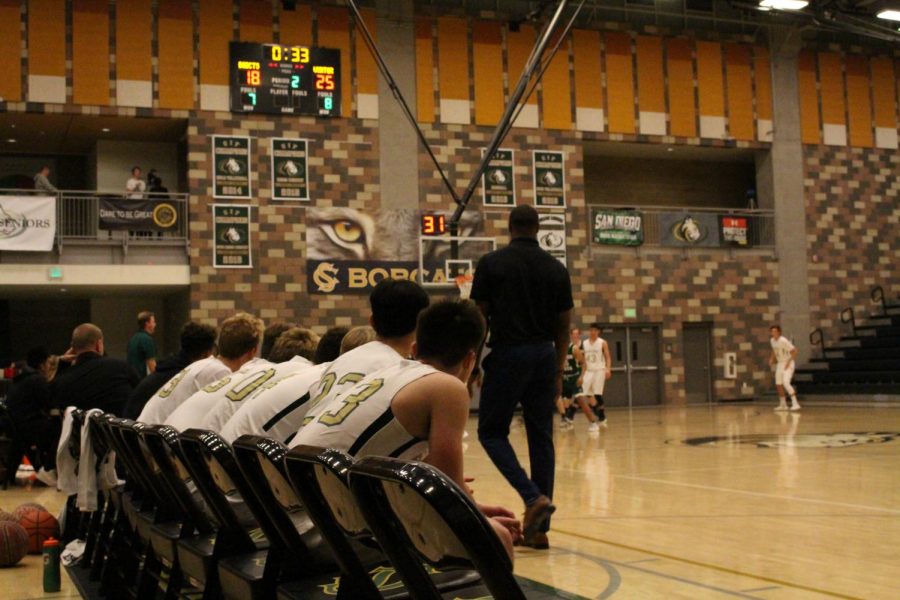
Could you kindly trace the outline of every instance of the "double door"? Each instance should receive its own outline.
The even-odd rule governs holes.
[[[601,335],[608,343],[613,366],[611,379],[607,382],[604,392],[604,403],[608,406],[639,406],[656,405],[661,403],[661,383],[659,329],[657,325],[628,325],[626,326],[604,326],[601,331]]]

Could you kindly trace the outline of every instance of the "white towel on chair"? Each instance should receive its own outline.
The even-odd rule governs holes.
[[[57,450],[57,489],[69,495],[78,493],[78,483],[76,471],[77,466],[77,462],[69,451],[69,444],[71,435],[81,435],[78,431],[72,432],[73,426],[72,412],[77,409],[72,406],[65,408],[62,425],[62,429]]]

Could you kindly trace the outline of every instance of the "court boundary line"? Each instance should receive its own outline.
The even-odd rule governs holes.
[[[782,586],[821,594],[845,600],[864,600],[864,598],[829,591],[801,584],[794,583],[770,577],[748,573],[726,567],[656,551],[640,548],[633,546],[558,529],[553,529],[553,532],[602,544],[650,555],[721,572],[737,576],[750,578]]]

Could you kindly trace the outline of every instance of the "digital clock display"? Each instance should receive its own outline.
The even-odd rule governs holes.
[[[340,51],[336,49],[239,42],[230,42],[230,108],[232,112],[276,114],[295,114],[328,117],[341,116]]]

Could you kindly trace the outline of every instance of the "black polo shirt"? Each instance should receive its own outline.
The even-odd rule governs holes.
[[[84,410],[99,408],[105,412],[120,415],[129,395],[139,380],[137,375],[125,361],[113,358],[105,357],[93,352],[86,352],[77,356],[73,365],[58,374],[52,383],[52,393],[53,405],[62,409],[70,405]]]
[[[491,333],[488,346],[495,347],[523,345],[555,340],[557,336],[558,314],[574,308],[569,273],[559,261],[541,248],[535,238],[516,238],[506,247],[484,255],[478,263],[471,293],[472,300],[488,303]]]

